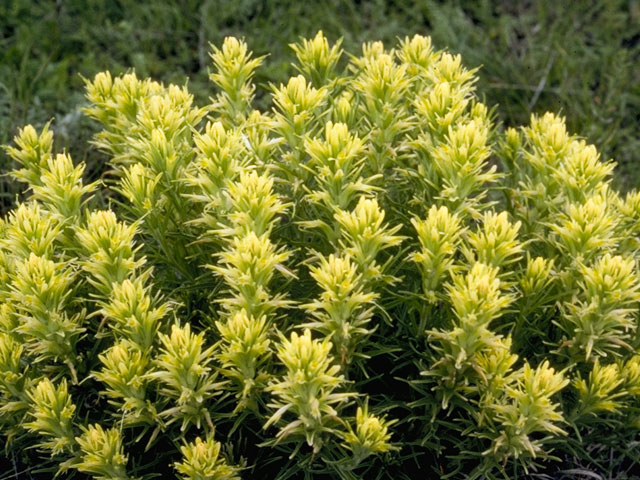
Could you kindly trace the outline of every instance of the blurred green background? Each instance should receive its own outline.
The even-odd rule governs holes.
[[[527,124],[531,112],[555,111],[566,115],[570,129],[597,146],[603,159],[613,158],[619,163],[615,182],[622,190],[640,186],[640,0],[511,1],[353,0],[297,1],[269,0],[0,0],[0,144],[9,143],[19,127],[28,122],[40,126],[53,117],[57,146],[70,152],[76,161],[87,161],[89,175],[99,175],[106,159],[87,142],[96,127],[79,111],[84,104],[82,76],[89,78],[103,70],[119,73],[134,69],[138,75],[183,84],[189,79],[189,87],[201,104],[215,92],[208,80],[210,42],[218,45],[227,34],[244,37],[256,54],[271,54],[257,81],[261,84],[282,81],[292,73],[290,43],[315,34],[319,28],[333,41],[343,36],[345,51],[359,52],[362,41],[383,40],[387,46],[395,45],[396,38],[419,33],[432,36],[435,46],[462,54],[467,67],[480,66],[478,91],[489,105],[498,105],[498,119],[505,125]],[[0,181],[0,209],[5,210],[14,202],[17,188],[6,179]],[[11,167],[4,151],[0,153],[0,168],[4,173]]]

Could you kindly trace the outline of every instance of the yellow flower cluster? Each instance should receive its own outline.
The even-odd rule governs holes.
[[[361,54],[344,58],[340,40],[333,44],[320,32],[312,39],[293,44],[297,73],[281,85],[270,85],[271,109],[254,109],[256,71],[266,59],[253,56],[244,41],[230,37],[212,51],[214,95],[209,106],[197,107],[188,89],[126,74],[115,78],[104,72],[87,81],[88,115],[103,126],[93,142],[111,158],[105,182],[83,183],[84,165],[75,165],[67,154],[54,154],[52,127],[22,129],[7,151],[17,166],[11,177],[26,184],[23,200],[0,223],[0,435],[7,436],[7,449],[29,458],[45,453],[61,472],[72,469],[99,479],[150,478],[172,467],[183,480],[237,480],[245,470],[271,478],[411,478],[410,465],[420,465],[424,477],[432,464],[440,475],[491,478],[554,466],[552,452],[590,459],[612,436],[634,439],[640,427],[640,277],[637,260],[640,243],[640,192],[620,196],[609,183],[615,163],[601,161],[595,148],[567,131],[563,117],[549,113],[531,118],[530,126],[501,130],[494,125],[492,111],[475,97],[476,71],[465,68],[460,57],[434,48],[429,37],[402,38],[392,50],[380,42],[365,43]]]

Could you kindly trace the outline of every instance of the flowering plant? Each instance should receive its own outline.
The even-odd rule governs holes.
[[[416,478],[416,469],[426,475],[508,478],[553,468],[566,459],[600,468],[593,448],[618,453],[617,469],[633,461],[633,452],[612,438],[637,435],[640,424],[640,337],[638,333],[640,193],[619,194],[609,186],[614,163],[600,161],[596,149],[566,131],[563,119],[550,113],[532,117],[530,126],[502,131],[474,92],[475,72],[464,67],[459,56],[433,49],[428,37],[405,38],[390,50],[378,42],[364,44],[361,55],[344,58],[339,42],[333,45],[321,34],[293,46],[299,73],[283,85],[271,85],[272,110],[255,111],[253,75],[265,59],[252,56],[245,42],[231,37],[211,52],[217,93],[209,106],[196,107],[186,87],[166,86],[131,73],[115,78],[104,72],[87,82],[88,115],[103,126],[93,142],[110,156],[110,171],[99,183],[83,183],[83,165],[52,151],[52,131],[25,126],[6,150],[18,166],[10,175],[26,184],[24,200],[0,223],[0,433],[7,438],[7,450],[27,463],[42,454],[59,471],[112,479],[148,478],[170,470],[183,479],[292,478]]]

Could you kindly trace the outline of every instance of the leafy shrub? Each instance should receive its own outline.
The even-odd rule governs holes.
[[[620,440],[635,438],[639,429],[640,361],[637,323],[640,282],[636,260],[640,227],[640,193],[621,196],[609,186],[614,164],[600,161],[596,149],[567,132],[563,119],[552,114],[532,117],[530,126],[498,132],[491,111],[474,94],[475,71],[464,68],[460,56],[434,50],[428,37],[404,38],[390,51],[379,42],[363,44],[362,55],[347,58],[320,33],[293,46],[300,74],[271,87],[272,110],[253,110],[254,74],[265,58],[252,56],[244,42],[229,37],[211,52],[217,94],[210,105],[197,107],[187,88],[103,72],[87,83],[88,115],[102,125],[94,144],[110,157],[111,175],[101,183],[83,183],[84,164],[74,165],[67,154],[53,154],[51,131],[24,127],[6,152],[21,166],[10,175],[27,185],[27,197],[0,225],[0,272],[0,422],[11,456],[30,466],[43,454],[54,471],[113,479],[146,478],[172,470],[182,479],[287,478],[412,478],[434,475],[510,478],[572,465],[610,473],[632,467],[638,446]],[[95,207],[97,195],[111,203],[110,210]]]

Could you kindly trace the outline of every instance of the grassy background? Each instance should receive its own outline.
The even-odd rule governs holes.
[[[87,143],[95,127],[78,111],[84,104],[82,75],[88,78],[105,69],[117,73],[133,69],[141,76],[182,84],[189,78],[190,89],[202,103],[214,92],[207,76],[210,67],[208,42],[219,44],[226,35],[244,36],[256,54],[271,54],[257,81],[263,84],[284,80],[293,70],[288,66],[293,56],[287,45],[302,36],[311,37],[321,28],[332,41],[342,36],[346,51],[359,51],[361,42],[380,39],[393,46],[397,37],[418,33],[432,35],[436,47],[461,53],[467,67],[481,66],[479,91],[489,105],[498,105],[498,117],[506,126],[527,123],[531,112],[558,111],[567,116],[570,128],[598,146],[603,159],[614,158],[619,164],[615,182],[624,189],[640,186],[639,161],[640,141],[640,0],[513,1],[463,0],[452,1],[412,0],[333,0],[298,2],[279,0],[7,0],[0,1],[0,144],[8,143],[19,127],[29,122],[40,126],[53,117],[58,148],[66,148],[77,161],[87,161],[90,175],[99,175],[106,160]],[[14,202],[17,187],[0,180],[0,209],[5,210]],[[0,152],[0,171],[10,168],[6,154]]]

